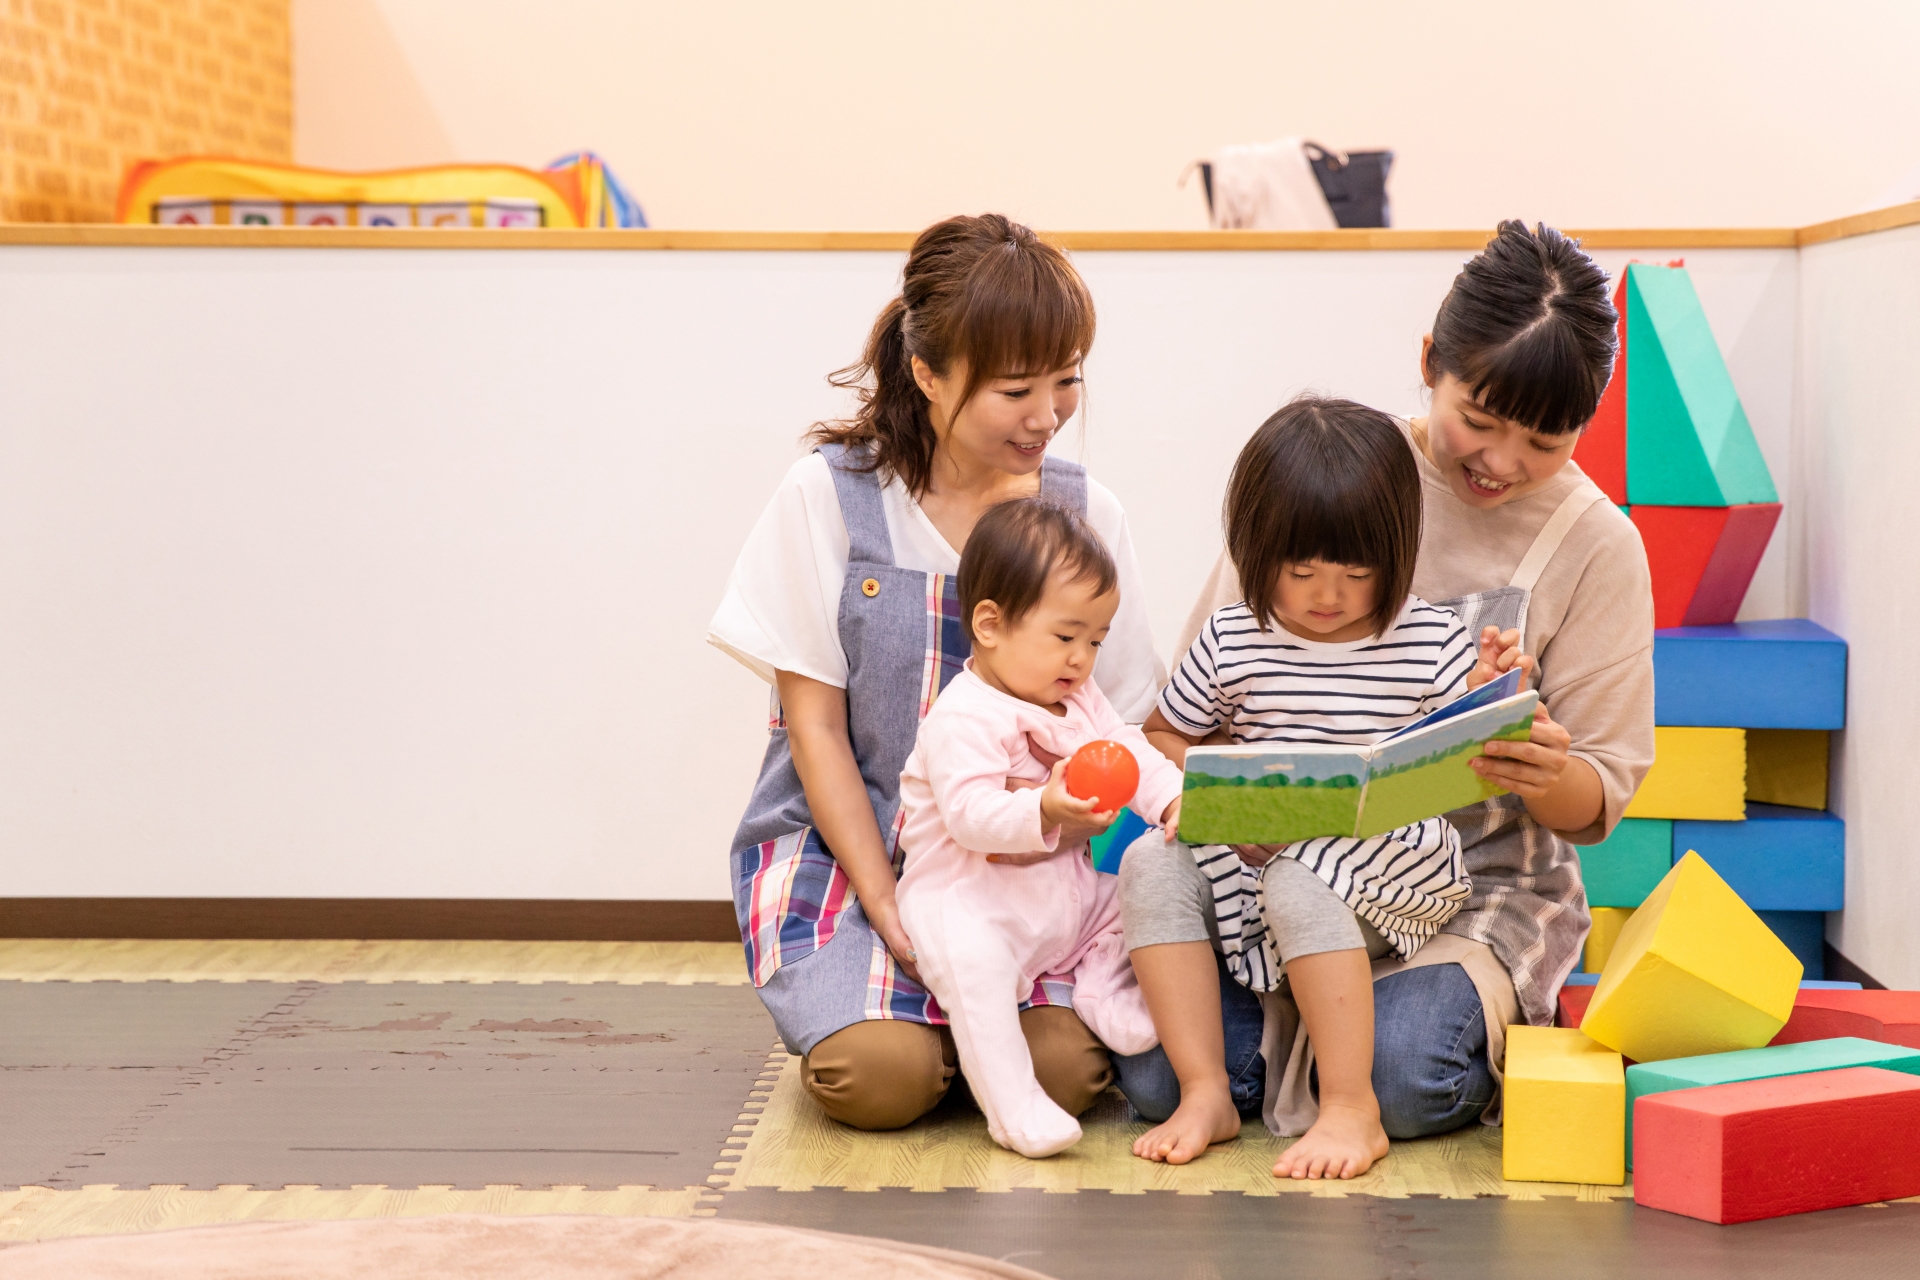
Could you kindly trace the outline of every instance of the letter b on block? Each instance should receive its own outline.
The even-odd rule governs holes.
[[[1586,1035],[1636,1061],[1645,1062],[1758,1047],[1767,1043],[1784,1025],[1792,1010],[1804,967],[1699,854],[1689,851],[1671,870],[1621,932],[1580,1028]]]

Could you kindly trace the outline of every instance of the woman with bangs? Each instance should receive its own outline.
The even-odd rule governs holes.
[[[860,397],[854,419],[817,425],[808,438],[815,450],[794,464],[743,547],[708,639],[774,685],[770,746],[731,853],[736,906],[752,978],[788,1049],[802,1055],[802,1081],[829,1116],[863,1130],[901,1128],[933,1108],[949,1090],[958,1059],[945,1016],[921,983],[896,900],[900,778],[922,718],[971,652],[956,590],[960,551],[983,512],[1007,500],[1041,494],[1084,515],[1114,555],[1121,599],[1094,673],[1123,719],[1141,722],[1163,684],[1125,515],[1115,497],[1047,446],[1080,406],[1080,366],[1094,340],[1095,312],[1086,287],[1062,254],[1010,219],[988,215],[948,219],[922,232],[909,252],[901,292],[878,317],[861,360],[831,379]],[[1109,1053],[1072,1010],[1069,977],[1041,977],[1019,1017],[1042,1089],[1070,1115],[1079,1116],[1113,1080]],[[1061,847],[1099,831],[1067,824]]]
[[[1577,962],[1590,919],[1575,845],[1597,844],[1612,831],[1653,760],[1653,612],[1646,554],[1633,524],[1571,460],[1613,370],[1617,321],[1604,272],[1560,232],[1509,221],[1457,277],[1421,347],[1420,373],[1430,395],[1428,415],[1400,424],[1419,474],[1422,520],[1411,593],[1452,611],[1483,641],[1489,627],[1528,656],[1542,701],[1530,742],[1491,742],[1473,767],[1509,793],[1445,816],[1458,832],[1471,891],[1465,905],[1410,958],[1372,961],[1372,1086],[1385,1135],[1401,1140],[1496,1120],[1507,1026],[1553,1024],[1557,992]],[[1136,1155],[1181,1164],[1239,1133],[1242,1115],[1261,1114],[1277,1135],[1306,1133],[1320,1110],[1313,1049],[1285,986],[1256,996],[1229,966],[1211,885],[1188,860],[1133,856],[1157,839],[1152,832],[1121,863],[1123,913],[1132,962],[1165,1047],[1118,1061],[1120,1086],[1144,1117],[1161,1123],[1135,1143]],[[1210,615],[1245,598],[1231,558],[1222,553],[1180,640],[1190,647]],[[1282,1159],[1275,1173],[1296,1177],[1351,1176],[1350,1168]],[[1235,850],[1246,867],[1264,868],[1279,850],[1250,846]]]

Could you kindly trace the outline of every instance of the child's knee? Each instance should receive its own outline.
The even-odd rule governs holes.
[[[1214,934],[1212,888],[1195,863],[1191,849],[1156,830],[1148,832],[1127,848],[1119,870],[1119,888],[1123,931],[1128,949],[1173,942],[1211,941]]]
[[[802,1082],[830,1118],[862,1130],[897,1129],[913,1122],[940,1102],[948,1090],[955,1071],[956,1056],[951,1038],[936,1027],[890,1019],[875,1019],[853,1024],[821,1040],[802,1061]]]
[[[1059,1006],[1036,1006],[1020,1012],[1021,1029],[1032,1057],[1035,1078],[1050,1099],[1072,1116],[1082,1115],[1113,1082],[1113,1068],[1108,1050],[1070,1008]]]

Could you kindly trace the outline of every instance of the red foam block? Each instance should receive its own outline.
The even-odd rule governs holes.
[[[1711,507],[1632,506],[1629,513],[1645,544],[1652,578],[1656,628],[1733,623],[1782,510],[1779,503]]]
[[[1558,999],[1555,1025],[1564,1028],[1579,1028],[1597,987],[1592,985],[1570,986],[1562,986]]]
[[[1619,318],[1617,323],[1618,351],[1612,376],[1595,412],[1576,445],[1572,458],[1587,475],[1617,505],[1627,504],[1626,470],[1627,462],[1626,404],[1628,376],[1626,310],[1626,273],[1621,271],[1613,300]]]
[[[1781,1044],[1850,1036],[1920,1049],[1920,991],[1814,989],[1799,991],[1791,1017],[1771,1043]]]
[[[1911,1138],[1920,1123],[1920,1078],[1873,1066],[1680,1090],[1638,1098],[1633,1115],[1634,1202],[1715,1223],[1743,1222],[1920,1194],[1920,1145]]]

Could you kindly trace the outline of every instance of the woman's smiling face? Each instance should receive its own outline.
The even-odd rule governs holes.
[[[1443,374],[1428,383],[1432,394],[1427,422],[1427,453],[1457,497],[1472,507],[1489,508],[1505,504],[1541,488],[1568,463],[1579,440],[1578,431],[1556,436],[1533,431],[1523,424],[1497,416],[1480,404],[1466,385],[1453,375]]]
[[[984,466],[1015,475],[1028,475],[1040,467],[1048,444],[1079,408],[1082,384],[1078,363],[1046,373],[985,379],[962,404],[968,369],[959,359],[946,376],[936,375],[916,356],[912,368],[919,386],[928,397],[934,429],[943,446],[960,462]]]

